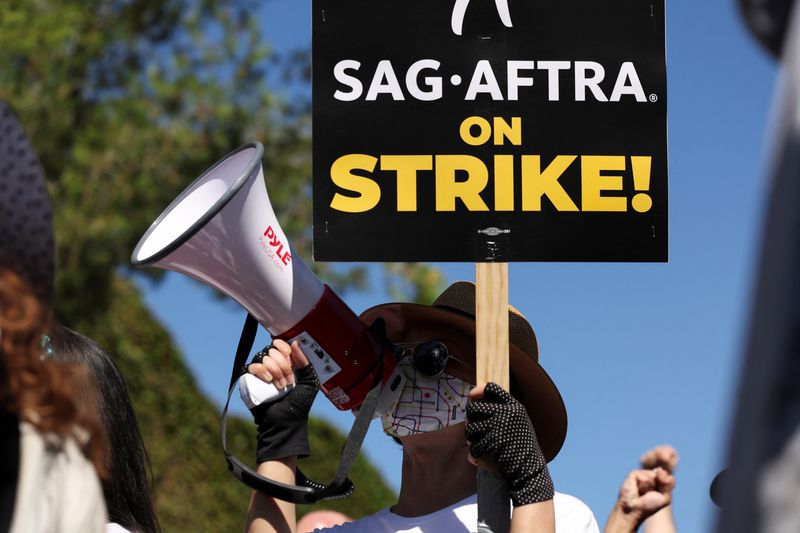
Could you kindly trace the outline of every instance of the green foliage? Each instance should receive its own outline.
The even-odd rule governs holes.
[[[131,249],[158,213],[195,177],[228,151],[255,138],[265,145],[264,167],[272,202],[283,227],[302,257],[310,260],[311,230],[310,169],[310,119],[308,102],[279,98],[268,84],[269,72],[275,80],[308,82],[307,55],[293,55],[289,63],[277,61],[268,52],[253,16],[258,2],[247,0],[166,1],[160,0],[93,0],[84,2],[6,1],[0,15],[0,96],[16,109],[40,156],[56,203],[58,278],[58,314],[62,317],[101,315],[107,304],[111,275],[118,267],[127,268]],[[431,276],[429,267],[386,268],[391,283],[413,299],[441,286],[441,277]],[[339,290],[366,288],[366,268],[350,265],[342,270],[314,262],[311,267]]]
[[[246,492],[226,474],[217,446],[217,412],[213,405],[203,397],[163,328],[154,320],[125,276],[130,275],[129,258],[134,245],[162,209],[206,167],[234,148],[255,138],[265,145],[264,167],[273,206],[300,257],[310,259],[311,232],[310,169],[310,118],[307,98],[281,96],[280,84],[309,81],[308,55],[301,53],[282,60],[270,54],[254,17],[258,0],[3,0],[0,16],[0,97],[16,109],[45,169],[54,205],[57,249],[56,313],[60,322],[94,337],[115,355],[130,386],[151,455],[158,493],[158,511],[167,531],[232,531],[240,528]],[[429,302],[443,283],[441,273],[423,264],[390,264],[383,269],[392,295]],[[336,505],[355,517],[385,504],[391,495],[375,472],[363,462],[356,467],[362,488],[352,500]],[[313,268],[339,291],[367,287],[365,266],[312,264]],[[252,440],[248,422],[232,423],[232,440],[243,444]],[[315,422],[315,431],[325,434],[333,430]],[[159,277],[153,269],[144,275]]]

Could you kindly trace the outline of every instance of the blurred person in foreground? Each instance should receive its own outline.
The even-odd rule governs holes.
[[[538,346],[533,329],[521,313],[509,305],[509,352],[511,394],[493,383],[475,388],[475,285],[459,281],[446,289],[431,306],[401,303],[382,304],[365,311],[360,318],[385,336],[403,354],[398,364],[407,379],[399,394],[382,418],[383,431],[403,446],[402,482],[397,504],[370,516],[330,529],[345,532],[477,531],[476,465],[480,462],[496,471],[506,482],[513,505],[511,532],[598,532],[592,512],[579,499],[555,492],[546,464],[556,456],[566,438],[566,408],[555,385],[538,362]],[[277,340],[259,362],[249,365],[249,372],[282,388],[296,379],[296,387],[282,399],[252,409],[259,428],[258,462],[260,474],[285,483],[294,483],[297,458],[308,455],[307,416],[319,384],[299,345]],[[249,532],[295,531],[295,506],[260,493],[252,494],[247,526]]]
[[[104,471],[103,447],[97,431],[98,424],[92,413],[81,405],[76,394],[82,371],[77,365],[52,363],[43,356],[42,339],[51,327],[54,253],[50,204],[41,169],[19,123],[11,110],[0,101],[0,432],[2,436],[0,458],[0,530],[15,533],[81,533],[102,532],[106,519],[106,510],[97,473]]]
[[[641,469],[631,471],[620,486],[617,500],[607,522],[604,533],[631,533],[639,530],[640,525],[644,523],[644,533],[676,533],[671,509],[672,493],[676,483],[673,474],[679,459],[675,448],[663,444],[644,453],[640,460]]]
[[[106,527],[106,533],[158,533],[160,529],[153,504],[149,461],[126,385],[116,365],[108,354],[91,339],[63,326],[56,326],[52,336],[52,360],[77,363],[88,372],[79,396],[84,404],[90,405],[99,415],[108,452],[105,467],[108,474],[102,481],[103,492],[108,510],[109,523]]]

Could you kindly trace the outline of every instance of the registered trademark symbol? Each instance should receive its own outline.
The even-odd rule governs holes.
[[[650,94],[649,97],[649,101],[654,103],[655,102],[658,100],[658,96],[655,94]]]

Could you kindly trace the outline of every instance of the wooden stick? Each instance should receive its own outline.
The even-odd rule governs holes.
[[[508,263],[476,263],[476,377],[478,386],[491,380],[505,389],[509,390],[509,344],[508,305]]]
[[[476,385],[491,381],[496,383],[505,389],[509,390],[509,336],[508,313],[508,270],[507,263],[476,263]],[[485,470],[479,467],[477,476],[478,494],[478,533],[507,533],[510,528],[510,506],[508,493],[504,481]]]

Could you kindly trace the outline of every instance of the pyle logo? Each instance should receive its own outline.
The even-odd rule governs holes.
[[[451,26],[454,33],[460,36],[462,33],[462,29],[465,13],[470,1],[471,0],[456,0],[453,10],[451,20]],[[501,20],[506,27],[512,27],[512,23],[508,4],[508,0],[495,0],[496,7]]]
[[[270,247],[263,246],[263,247],[269,256],[280,261],[283,265],[288,265],[292,257],[289,249],[279,238],[271,225],[264,231],[263,235],[266,239],[266,244]]]

